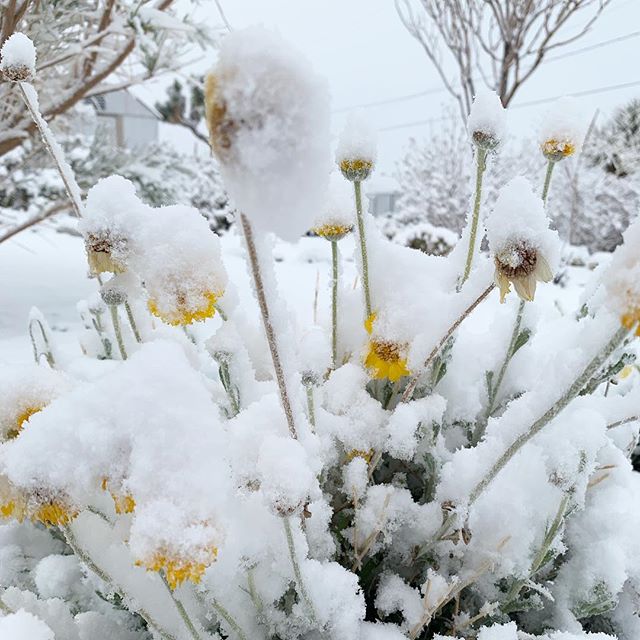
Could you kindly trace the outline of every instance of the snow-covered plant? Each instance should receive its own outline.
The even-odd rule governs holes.
[[[232,32],[222,44],[220,60],[207,79],[206,106],[212,145],[237,208],[257,306],[241,305],[237,281],[228,276],[218,238],[195,209],[183,206],[153,207],[140,201],[133,185],[117,175],[101,180],[82,201],[75,179],[38,110],[34,88],[16,79],[74,202],[97,295],[80,308],[98,337],[80,358],[58,357],[21,369],[6,364],[0,372],[0,514],[8,522],[0,527],[0,633],[13,639],[209,640],[224,638],[372,640],[434,639],[521,640],[632,640],[640,634],[639,478],[628,461],[638,441],[640,389],[633,363],[640,326],[640,223],[633,224],[609,264],[595,272],[576,309],[563,315],[550,299],[559,241],[544,212],[550,179],[536,190],[522,177],[507,184],[496,201],[472,206],[463,239],[449,256],[434,256],[389,242],[361,207],[360,184],[375,167],[375,142],[364,125],[352,124],[335,157],[353,201],[335,187],[324,196],[330,173],[327,99],[324,85],[298,54],[269,31],[253,28]],[[280,296],[271,249],[273,234],[287,238],[309,229],[332,243],[332,313],[327,325],[298,327]],[[337,241],[357,225],[356,256],[361,286],[340,286]],[[493,116],[471,131],[479,153],[504,135]],[[549,122],[556,144],[547,156],[566,150],[565,126]],[[486,221],[489,256],[476,250]],[[480,193],[485,165],[477,163],[476,194]]]

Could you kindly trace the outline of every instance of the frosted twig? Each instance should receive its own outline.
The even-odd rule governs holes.
[[[616,421],[607,425],[607,429],[611,429],[631,423],[635,422],[640,420],[640,416],[632,416],[630,417]]]
[[[458,290],[459,290],[469,277],[472,265],[476,244],[482,193],[482,187],[483,175],[486,168],[486,161],[487,151],[479,147],[476,152],[477,160],[475,195],[473,214],[471,224],[469,243],[464,272]]]
[[[246,215],[240,214],[241,222],[248,252],[250,265],[262,318],[265,332],[271,355],[279,391],[281,401],[291,436],[297,439],[297,433],[283,369],[278,348],[276,337],[271,320],[263,283],[252,227]]]
[[[517,452],[549,423],[576,397],[598,369],[603,365],[613,352],[622,342],[628,333],[628,329],[621,326],[607,343],[589,363],[583,371],[568,389],[549,409],[509,446],[493,465],[487,474],[480,480],[471,493],[469,499],[469,505],[473,504]]]
[[[288,549],[293,568],[294,574],[299,592],[307,607],[311,618],[313,621],[317,621],[315,609],[304,584],[298,560],[293,537],[289,515],[282,518],[285,531]]]
[[[362,275],[364,294],[365,298],[366,320],[369,319],[372,313],[372,308],[369,281],[368,258],[366,242],[366,234],[362,206],[361,181],[355,181],[354,184],[356,208],[358,232],[360,246],[362,265]]]
[[[445,334],[434,348],[423,365],[422,371],[414,375],[408,384],[401,398],[402,403],[410,401],[420,378],[420,374],[428,368],[451,336],[462,323],[488,295],[492,292],[495,287],[495,283],[491,283],[480,295],[473,303],[466,308],[463,312],[449,328]]]

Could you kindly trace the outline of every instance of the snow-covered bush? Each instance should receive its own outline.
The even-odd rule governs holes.
[[[544,188],[519,177],[508,183],[485,215],[481,196],[486,154],[504,140],[501,107],[493,99],[470,132],[476,159],[476,195],[462,239],[447,257],[430,255],[389,242],[362,208],[362,183],[375,169],[376,153],[366,125],[354,117],[335,158],[353,200],[330,179],[327,90],[308,65],[274,34],[255,28],[232,32],[223,43],[219,62],[207,79],[206,105],[211,141],[239,215],[257,305],[243,308],[218,243],[197,210],[183,205],[153,207],[141,201],[132,182],[115,175],[98,182],[82,201],[74,178],[37,109],[37,96],[29,84],[20,86],[77,209],[90,269],[96,279],[96,297],[80,306],[86,320],[83,358],[40,358],[30,367],[3,366],[0,383],[0,515],[9,522],[0,527],[0,632],[17,639],[205,640],[219,638],[378,640],[445,638],[489,640],[631,640],[639,637],[640,479],[628,461],[639,439],[640,386],[632,363],[640,327],[640,223],[632,224],[609,264],[594,272],[577,309],[564,315],[546,298],[559,254],[559,239],[544,210],[554,167],[578,147],[573,123],[554,118],[540,146],[548,165]],[[280,296],[271,250],[273,233],[290,238],[311,228],[332,247],[332,302],[327,325],[298,327]],[[342,282],[339,243],[353,228],[361,287]],[[478,251],[486,222],[489,256]]]

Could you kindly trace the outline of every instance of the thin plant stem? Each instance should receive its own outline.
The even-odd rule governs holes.
[[[486,168],[486,161],[487,151],[478,147],[476,154],[476,175],[475,196],[467,256],[463,275],[460,283],[460,287],[465,283],[470,274],[474,256],[478,230],[482,195],[482,185],[484,172]]]
[[[264,605],[257,591],[255,583],[255,579],[253,573],[253,567],[247,570],[247,574],[248,590],[253,603],[259,615],[263,615],[264,611]]]
[[[548,160],[547,166],[543,188],[542,195],[542,199],[544,204],[546,205],[548,195],[550,187],[553,170],[556,162],[552,160]]]
[[[118,311],[116,305],[109,305],[113,326],[122,360],[127,360],[127,353],[125,347],[118,316]]]
[[[188,630],[194,640],[202,640],[202,639],[193,622],[190,618],[183,604],[180,599],[176,597],[167,580],[165,574],[161,571],[159,574],[164,585],[177,611]]]
[[[212,607],[220,617],[224,619],[237,635],[241,640],[248,640],[246,635],[240,626],[227,609],[220,604],[217,600],[212,600]]]
[[[134,334],[135,338],[138,343],[141,343],[142,341],[131,307],[128,301],[125,301],[124,305],[125,307],[127,317],[132,330]]]
[[[315,621],[317,620],[314,607],[304,584],[296,552],[291,526],[290,517],[285,515],[282,519],[285,531],[288,549],[293,568],[294,574],[299,592],[307,607],[311,618]]]
[[[313,390],[313,385],[308,385],[306,388],[306,392],[308,413],[309,421],[314,432],[315,432],[316,423],[315,416],[315,408]]]
[[[60,526],[67,543],[77,557],[82,562],[105,583],[109,585],[123,598],[126,594],[102,568],[98,566],[88,552],[81,547],[69,524]],[[155,621],[148,612],[141,608],[136,608],[135,612],[139,614],[164,640],[176,640],[174,636],[161,628],[159,624]]]
[[[297,434],[291,405],[279,352],[275,333],[271,320],[262,278],[257,250],[251,225],[245,214],[239,214],[248,251],[250,266],[254,282],[260,310],[274,368],[281,401],[288,425],[289,431],[293,438],[297,438]]]
[[[37,318],[32,318],[29,324],[28,330],[32,345],[36,364],[39,364],[39,356],[41,355],[38,349],[32,327],[35,323],[40,330],[44,342],[46,347],[45,357],[50,367],[55,368],[56,364],[47,335],[41,320]]]
[[[332,259],[332,368],[335,369],[337,365],[338,353],[338,295],[338,279],[339,275],[338,270],[338,244],[335,240],[331,241]]]
[[[613,429],[630,423],[635,422],[640,420],[640,416],[633,416],[624,419],[616,421],[607,425],[607,429]]]
[[[219,314],[223,322],[225,322],[229,319],[226,313],[219,305],[215,305],[215,309]]]
[[[469,506],[475,502],[518,451],[558,415],[580,392],[595,373],[606,361],[617,347],[621,344],[628,333],[627,328],[621,327],[614,334],[602,349],[594,357],[566,391],[549,409],[509,446],[493,465],[485,476],[480,480],[471,493],[469,499]]]
[[[360,246],[362,266],[362,276],[365,301],[366,319],[369,319],[372,313],[372,307],[369,280],[368,256],[367,251],[365,225],[362,207],[361,181],[355,181],[354,184],[358,233]]]
[[[496,285],[492,283],[474,300],[472,304],[468,306],[449,328],[445,334],[434,348],[426,360],[422,368],[422,372],[426,370],[452,335],[462,323],[488,295],[492,292]],[[420,378],[420,372],[412,377],[401,398],[402,403],[410,401]]]

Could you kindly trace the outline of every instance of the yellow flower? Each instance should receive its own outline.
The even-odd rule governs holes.
[[[545,141],[541,146],[543,154],[548,160],[557,161],[574,154],[576,147],[574,143],[569,140],[561,140],[552,138]]]
[[[311,232],[330,241],[338,241],[352,231],[353,225],[334,223],[327,223],[313,228]]]
[[[410,375],[406,359],[401,357],[401,347],[396,343],[388,341],[376,340],[372,340],[369,344],[369,350],[365,359],[365,365],[370,371],[372,375],[375,379],[388,379],[392,382],[395,382],[401,378]]]
[[[372,312],[367,318],[365,321],[364,325],[365,329],[369,335],[371,335],[373,330],[373,325],[377,318],[377,314],[376,312]]]
[[[202,577],[208,566],[213,563],[216,559],[218,551],[217,547],[211,547],[204,550],[204,552],[199,554],[200,558],[196,559],[176,556],[163,552],[159,552],[155,554],[147,561],[136,561],[136,565],[140,566],[144,566],[147,570],[157,572],[164,572],[168,583],[171,589],[174,590],[187,580],[197,584],[200,582]]]
[[[550,282],[553,278],[553,274],[546,259],[537,249],[522,241],[508,245],[494,256],[495,268],[495,281],[500,291],[500,300],[503,304],[512,282],[518,295],[525,301],[533,301],[535,294],[537,282]]]
[[[373,167],[373,161],[365,158],[354,158],[350,159],[346,158],[340,161],[339,166],[344,177],[348,180],[354,182],[360,182],[366,180],[370,174]]]
[[[621,323],[626,329],[631,330],[635,327],[636,328],[635,333],[636,336],[640,336],[640,307],[632,309],[621,316]]]
[[[56,526],[63,526],[68,524],[78,515],[77,511],[67,506],[60,502],[52,500],[48,500],[37,507],[30,516],[32,522],[39,522],[48,527]]]
[[[374,454],[373,450],[364,451],[355,449],[347,452],[347,460],[351,462],[354,458],[359,457],[363,459],[368,464],[370,464]]]
[[[12,439],[18,436],[22,429],[23,429],[24,423],[28,421],[32,415],[41,411],[45,406],[34,406],[32,407],[27,407],[20,413],[16,419],[16,425],[14,429],[10,429],[7,433],[7,439]]]
[[[131,494],[127,493],[116,493],[108,488],[108,478],[103,478],[101,487],[103,491],[109,491],[110,494],[113,501],[116,514],[120,515],[132,513],[135,510],[136,504],[135,500]]]
[[[168,311],[163,304],[162,308],[156,299],[151,298],[148,302],[148,307],[150,312],[161,319],[166,323],[175,326],[186,325],[205,320],[214,316],[216,311],[216,305],[223,292],[219,292],[207,291],[201,295],[202,300],[200,305],[195,307],[187,305],[186,296],[180,293],[175,294],[175,306]]]

